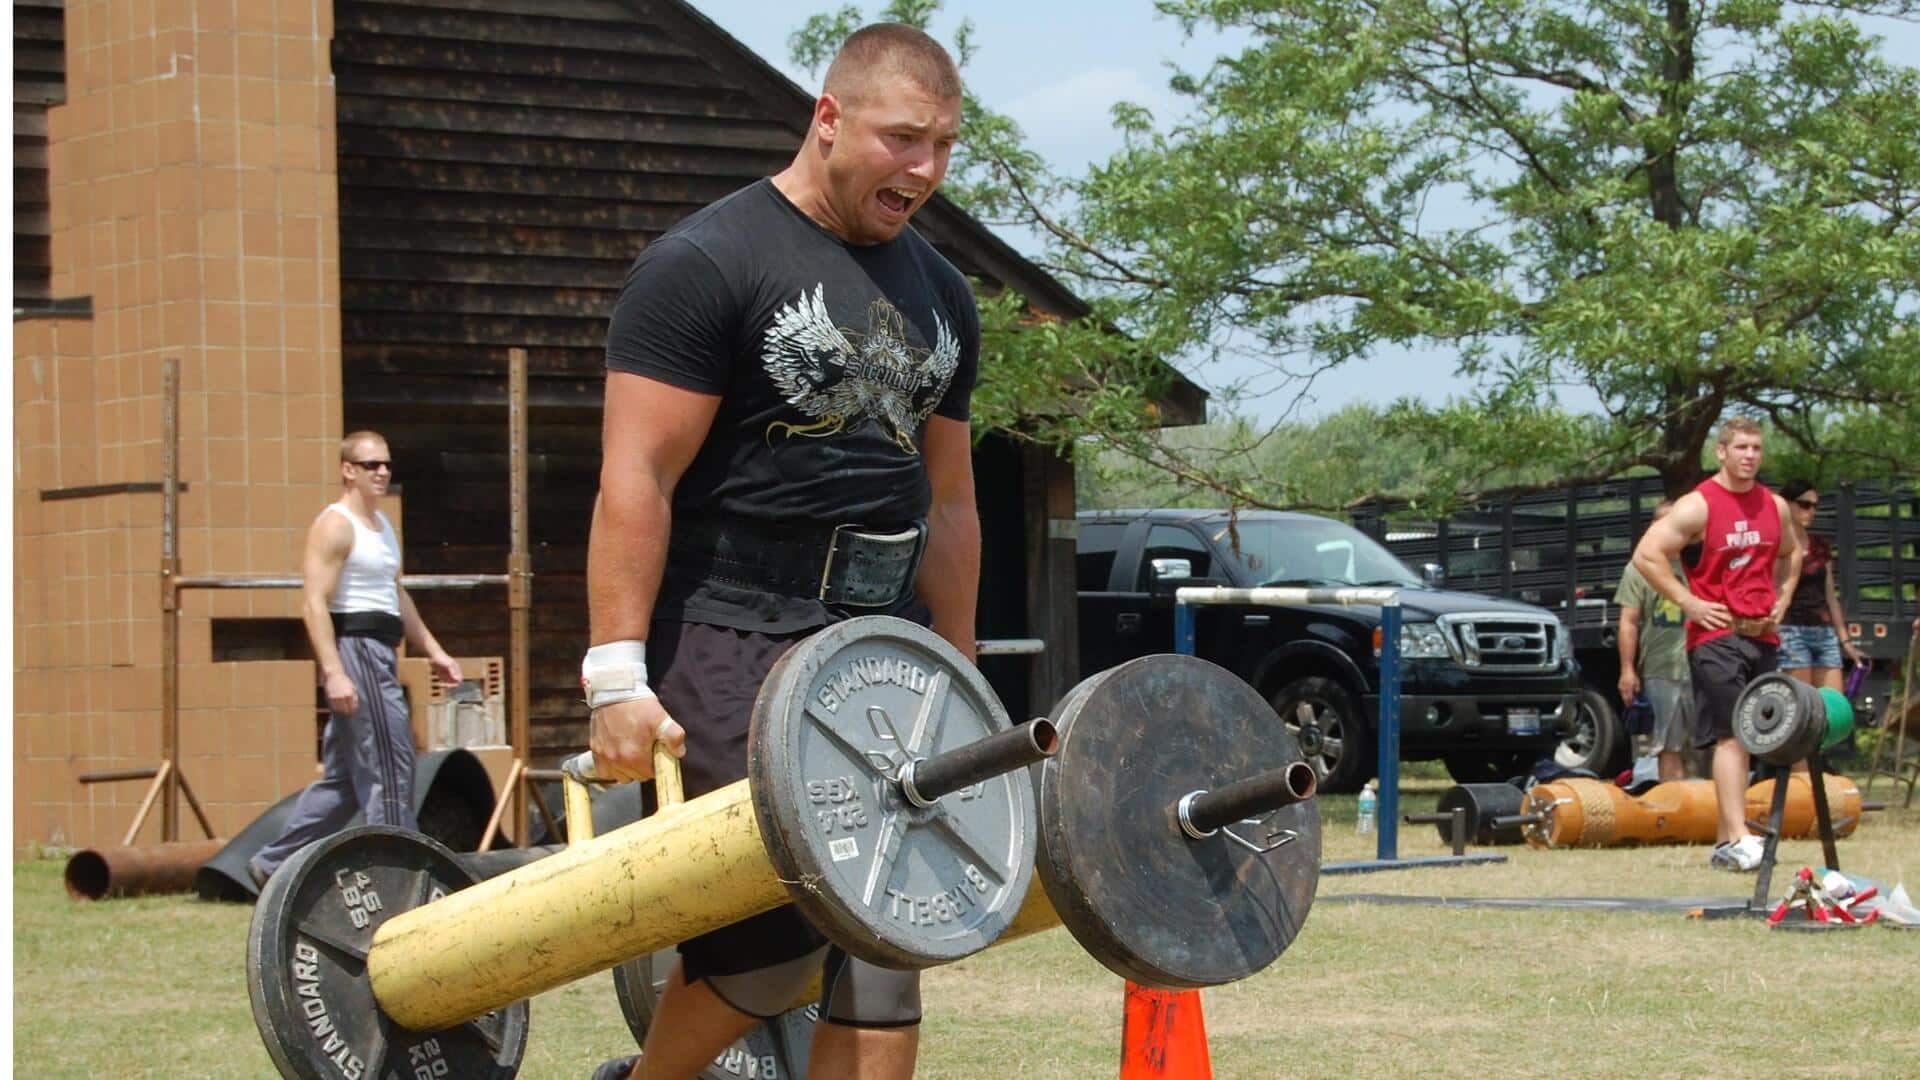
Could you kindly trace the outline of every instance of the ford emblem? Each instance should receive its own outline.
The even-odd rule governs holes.
[[[1525,649],[1528,644],[1527,639],[1520,635],[1508,635],[1500,638],[1499,648],[1504,651],[1520,651]]]

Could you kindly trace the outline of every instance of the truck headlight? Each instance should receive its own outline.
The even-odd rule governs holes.
[[[1445,633],[1435,623],[1408,623],[1402,625],[1399,642],[1399,652],[1402,659],[1442,659],[1451,657],[1452,653]]]
[[[1569,661],[1572,655],[1571,642],[1571,634],[1565,623],[1556,619],[1552,657],[1555,665],[1562,665]]]

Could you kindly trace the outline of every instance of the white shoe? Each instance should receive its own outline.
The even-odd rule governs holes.
[[[1764,841],[1758,836],[1749,834],[1736,841],[1716,845],[1710,857],[1710,866],[1737,872],[1748,872],[1756,870],[1764,857]]]

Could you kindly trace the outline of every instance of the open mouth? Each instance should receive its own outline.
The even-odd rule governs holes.
[[[877,197],[883,207],[893,214],[904,215],[910,210],[919,193],[892,187],[885,187],[878,190]]]

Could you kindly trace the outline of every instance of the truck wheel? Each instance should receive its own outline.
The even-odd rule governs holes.
[[[1328,792],[1349,792],[1358,790],[1374,773],[1374,756],[1371,736],[1346,690],[1336,680],[1310,675],[1285,684],[1271,700],[1284,725],[1299,743],[1303,757],[1319,774],[1319,789]]]
[[[1553,754],[1556,762],[1566,768],[1584,768],[1603,778],[1611,777],[1626,765],[1630,755],[1630,747],[1618,714],[1605,694],[1590,685],[1583,685],[1572,729]]]

